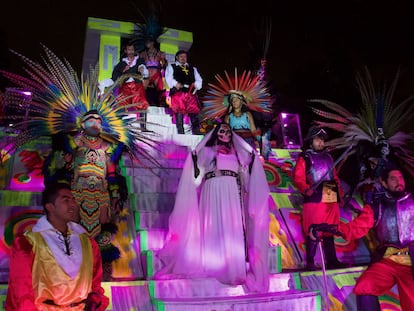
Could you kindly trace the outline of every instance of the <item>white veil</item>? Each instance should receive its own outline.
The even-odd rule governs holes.
[[[158,258],[166,265],[156,274],[155,278],[198,277],[202,276],[200,240],[200,218],[198,206],[198,187],[202,181],[205,173],[201,166],[199,176],[195,179],[193,161],[191,151],[186,159],[178,187],[174,208],[169,219],[169,229],[164,248],[157,253]],[[245,202],[248,218],[246,222],[246,235],[248,246],[248,256],[250,268],[247,274],[246,286],[249,291],[266,292],[269,286],[268,269],[269,223],[268,197],[270,193],[262,163],[256,151],[238,135],[232,132],[233,143],[246,178],[244,178],[247,195]],[[197,154],[206,144],[212,136],[212,129],[194,149]],[[250,175],[248,172],[253,154],[254,159]]]

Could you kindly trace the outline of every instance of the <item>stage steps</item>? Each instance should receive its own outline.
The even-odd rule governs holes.
[[[139,243],[139,247],[141,256],[141,262],[143,273],[146,279],[152,279],[156,272],[160,270],[163,266],[161,262],[156,255],[157,250],[149,249],[145,249],[146,245],[141,241],[142,236],[146,234],[146,231],[139,231],[137,237],[138,237],[137,242]],[[280,273],[282,269],[281,250],[279,246],[269,246],[268,257],[269,271],[270,275]],[[164,240],[160,240],[162,245]]]
[[[154,300],[153,304],[156,310],[171,311],[273,311],[277,310],[284,311],[311,311],[320,310],[320,296],[314,292],[308,291],[298,291],[294,291],[259,294],[253,294],[242,296],[235,296],[208,298],[176,299]]]
[[[231,311],[235,310],[240,311],[294,310],[320,310],[320,295],[318,291],[302,290],[298,282],[299,278],[295,273],[283,273],[269,276],[270,287],[268,293],[255,293],[247,292],[244,286],[230,286],[222,284],[216,280],[211,278],[189,279],[163,280],[157,280],[150,286],[153,299],[153,303],[156,310],[177,311],[189,310],[194,311]]]
[[[147,110],[147,129],[155,132],[159,134],[163,137],[163,140],[169,141],[174,141],[177,139],[178,144],[182,143],[181,137],[182,139],[184,135],[197,136],[191,134],[191,123],[189,117],[186,115],[184,115],[184,134],[177,134],[176,126],[173,114],[170,108],[150,106]]]

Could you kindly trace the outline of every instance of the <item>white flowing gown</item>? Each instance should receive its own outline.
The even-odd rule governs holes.
[[[223,155],[216,152],[217,148],[205,146],[211,135],[209,132],[193,151],[197,153],[197,165],[200,170],[199,176],[194,177],[194,165],[191,152],[186,158],[177,191],[174,207],[169,219],[169,229],[164,246],[156,255],[164,264],[153,278],[160,279],[213,277],[223,283],[231,285],[244,284],[248,291],[265,292],[269,289],[268,264],[269,230],[269,212],[268,207],[269,189],[262,163],[257,153],[241,137],[233,133],[233,143],[238,154]],[[229,170],[239,174],[240,187],[235,176],[221,176],[206,178],[206,173],[220,169]],[[250,266],[246,268],[246,258]]]
[[[232,176],[220,176],[206,179],[202,188],[200,197],[201,239],[201,249],[202,267],[205,274],[216,278],[220,281],[227,284],[244,284],[246,279],[246,257],[243,220],[244,216],[240,193],[239,178]],[[223,154],[217,153],[216,158],[217,170],[228,170],[238,173],[239,169],[239,164],[235,154]],[[214,168],[207,164],[206,171]],[[200,152],[200,157],[203,157],[203,152]]]

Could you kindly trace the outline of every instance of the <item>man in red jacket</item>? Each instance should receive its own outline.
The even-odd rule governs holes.
[[[357,310],[372,311],[380,311],[378,297],[383,295],[397,283],[401,310],[413,310],[414,302],[414,276],[412,264],[414,257],[414,232],[413,228],[414,214],[414,199],[411,193],[407,192],[405,188],[405,181],[402,171],[394,164],[388,163],[381,173],[381,182],[384,192],[378,193],[371,205],[365,204],[359,216],[349,223],[340,223],[339,230],[345,239],[350,240],[361,238],[373,229],[378,246],[372,255],[371,263],[358,279],[353,291],[356,296],[357,304]]]
[[[8,311],[24,310],[29,311],[67,309],[78,311],[104,311],[109,304],[109,299],[104,295],[104,291],[101,286],[102,276],[102,268],[100,251],[96,242],[88,236],[84,228],[76,223],[79,218],[79,208],[68,184],[48,184],[43,193],[43,204],[45,211],[45,215],[41,217],[31,230],[16,236],[11,248],[9,282],[5,308]]]
[[[318,127],[311,127],[304,141],[304,150],[300,155],[297,160],[293,176],[293,181],[297,189],[303,194],[304,200],[302,214],[302,225],[303,231],[306,237],[306,268],[309,270],[315,270],[314,259],[316,252],[318,241],[312,238],[309,232],[310,225],[325,223],[331,225],[339,225],[340,217],[339,207],[340,191],[342,192],[336,170],[333,166],[334,162],[332,156],[326,151],[324,141],[327,136],[327,132],[322,128]],[[327,263],[327,268],[339,268],[345,266],[337,259],[334,241],[334,236],[330,233],[323,233],[323,247]]]

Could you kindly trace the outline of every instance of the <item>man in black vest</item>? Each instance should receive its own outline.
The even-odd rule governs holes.
[[[168,65],[165,72],[165,80],[170,89],[171,103],[171,108],[175,115],[176,121],[176,125],[178,134],[184,134],[183,118],[185,114],[189,115],[191,121],[192,133],[196,135],[200,134],[198,115],[200,111],[200,107],[196,92],[202,88],[202,79],[197,69],[187,63],[188,53],[185,51],[181,50],[176,53],[175,59],[176,59],[175,63]]]

